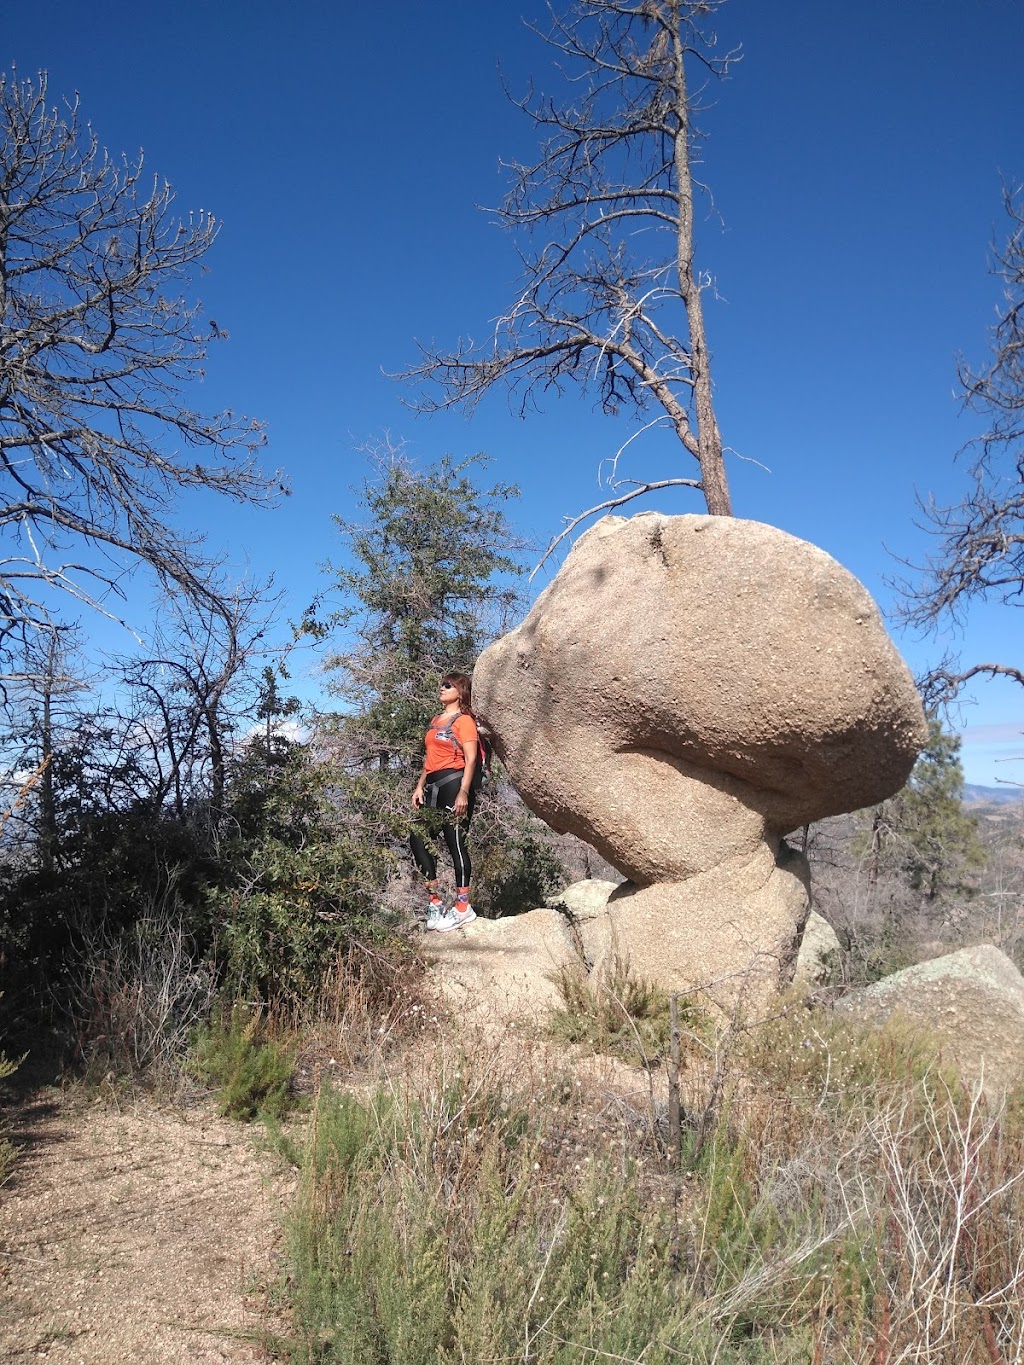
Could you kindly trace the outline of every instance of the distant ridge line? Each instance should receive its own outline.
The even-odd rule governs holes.
[[[1024,801],[1024,786],[1012,784],[993,786],[965,783],[963,790],[963,802],[968,805],[983,804],[1007,804]]]

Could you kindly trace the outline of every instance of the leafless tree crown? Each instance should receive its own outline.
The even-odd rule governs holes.
[[[958,370],[965,406],[982,415],[988,426],[960,452],[969,459],[970,492],[960,504],[946,508],[929,501],[924,507],[927,526],[937,536],[938,548],[928,561],[924,577],[916,587],[905,586],[904,617],[918,626],[932,627],[948,614],[958,620],[975,598],[988,597],[1016,606],[1024,606],[1024,185],[1004,185],[1004,206],[1010,222],[1006,242],[994,250],[994,273],[1002,280],[1004,289],[987,366],[977,370],[962,362]],[[1015,662],[977,663],[965,669],[947,660],[928,680],[932,693],[948,696],[976,675],[1006,676],[1024,686],[1024,670]]]
[[[48,104],[46,75],[34,82],[0,74],[0,514],[0,675],[28,636],[57,626],[62,593],[100,607],[129,565],[147,562],[165,584],[194,598],[211,598],[197,539],[174,530],[168,521],[181,491],[204,487],[240,501],[264,502],[276,488],[256,466],[255,453],[265,438],[258,424],[229,412],[207,417],[186,406],[181,390],[199,377],[208,342],[222,333],[216,322],[200,323],[200,306],[186,294],[194,271],[217,236],[216,220],[203,210],[184,219],[176,214],[171,186],[146,176],[142,161],[112,158],[80,118],[77,98],[59,111]]]
[[[534,93],[515,102],[535,124],[541,137],[540,157],[531,164],[510,163],[511,188],[496,217],[523,240],[521,291],[485,347],[466,342],[450,353],[421,345],[422,361],[402,376],[420,385],[419,409],[430,412],[459,405],[470,409],[495,385],[507,386],[515,409],[522,415],[570,382],[596,395],[605,413],[630,407],[651,426],[667,426],[699,466],[700,478],[676,480],[702,490],[709,513],[730,515],[731,506],[714,406],[702,294],[709,281],[696,270],[694,252],[694,168],[701,138],[694,122],[706,83],[727,73],[738,52],[718,53],[711,21],[723,0],[579,0],[564,18],[551,11],[553,29],[540,36],[560,54],[560,68],[573,93],[566,104]],[[615,456],[608,479],[619,503],[647,489],[618,479]]]

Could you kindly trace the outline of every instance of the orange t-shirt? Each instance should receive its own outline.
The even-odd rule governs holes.
[[[435,717],[426,733],[425,742],[427,773],[448,769],[462,769],[466,764],[464,745],[468,742],[478,743],[478,729],[473,718],[460,712],[455,717]]]

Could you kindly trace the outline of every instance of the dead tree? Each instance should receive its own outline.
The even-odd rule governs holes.
[[[189,295],[193,275],[217,236],[218,224],[207,212],[181,217],[169,185],[144,173],[142,159],[112,158],[80,119],[77,98],[59,111],[48,104],[45,74],[36,82],[0,76],[0,678],[10,675],[13,657],[39,632],[52,633],[68,595],[107,612],[125,572],[139,563],[150,566],[165,587],[208,604],[212,590],[197,540],[172,527],[170,518],[180,492],[201,487],[245,503],[267,501],[280,487],[264,477],[254,460],[264,434],[257,423],[229,412],[206,416],[187,406],[182,390],[201,377],[208,341],[224,334],[215,322],[202,323],[200,304]]]
[[[1024,186],[1005,186],[1004,205],[1011,225],[1005,245],[994,250],[994,272],[1004,283],[1003,299],[993,332],[989,364],[978,371],[961,362],[958,372],[965,406],[983,415],[987,428],[960,452],[969,460],[970,492],[960,504],[946,508],[929,501],[924,507],[927,528],[937,536],[938,548],[928,560],[923,577],[916,586],[904,585],[904,617],[916,626],[933,627],[947,616],[961,620],[975,598],[995,599],[1012,606],[1024,606]],[[974,663],[967,667],[949,659],[931,673],[925,684],[935,700],[949,699],[969,680],[979,675],[1007,677],[1024,686],[1024,667],[1019,660]]]
[[[209,812],[210,826],[215,829],[224,812],[228,767],[238,726],[252,726],[260,666],[274,653],[265,641],[271,614],[280,599],[270,597],[270,584],[240,584],[233,588],[217,583],[217,610],[205,610],[169,595],[156,622],[148,648],[137,658],[123,663],[117,670],[121,693],[130,710],[119,713],[110,734],[122,736],[134,750],[131,768],[137,796],[147,799],[155,809],[168,808],[180,822],[201,806]]]
[[[457,406],[471,410],[487,391],[502,385],[520,416],[569,384],[595,394],[604,412],[632,409],[644,429],[667,427],[699,468],[699,479],[678,478],[651,485],[619,478],[619,450],[606,469],[612,498],[572,522],[671,482],[701,490],[710,514],[732,514],[721,437],[715,415],[702,293],[711,281],[695,266],[695,154],[701,138],[695,122],[706,83],[727,73],[738,52],[718,53],[710,22],[723,0],[578,0],[565,18],[552,13],[553,30],[540,36],[557,51],[572,92],[567,103],[533,93],[515,102],[535,124],[541,138],[540,156],[533,164],[510,164],[511,188],[496,217],[524,241],[521,290],[484,348],[467,341],[452,353],[421,345],[421,362],[401,376],[418,386],[417,409],[429,412]]]

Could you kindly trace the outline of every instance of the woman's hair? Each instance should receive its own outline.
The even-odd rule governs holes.
[[[443,675],[441,681],[443,685],[454,687],[458,692],[460,710],[475,720],[475,714],[472,709],[471,698],[472,685],[470,676],[463,673],[450,672]]]

